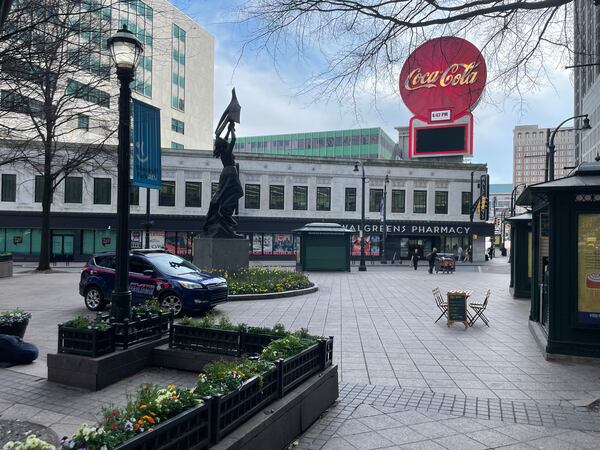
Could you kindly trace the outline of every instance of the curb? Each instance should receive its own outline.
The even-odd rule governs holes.
[[[313,283],[312,287],[296,290],[287,291],[271,293],[244,294],[230,295],[228,297],[228,301],[237,301],[258,300],[262,300],[282,298],[298,296],[313,293],[319,290],[318,285]]]

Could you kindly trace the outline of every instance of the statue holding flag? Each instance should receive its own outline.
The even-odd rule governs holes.
[[[213,156],[221,159],[223,167],[219,180],[219,186],[212,198],[203,228],[203,235],[207,237],[220,238],[244,238],[236,232],[237,223],[232,216],[238,205],[238,200],[243,196],[243,192],[235,162],[233,152],[236,140],[235,129],[235,123],[240,123],[240,114],[241,108],[236,96],[235,89],[233,89],[230,103],[222,115],[215,131],[215,138]],[[227,129],[225,136],[220,136]]]

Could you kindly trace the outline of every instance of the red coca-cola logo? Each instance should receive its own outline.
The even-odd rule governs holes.
[[[416,115],[429,120],[429,115],[432,111],[449,110],[454,118],[465,112],[473,109],[477,104],[485,87],[487,72],[485,61],[480,51],[472,43],[457,37],[441,37],[426,42],[417,48],[406,61],[400,74],[399,85],[402,98],[407,107]]]

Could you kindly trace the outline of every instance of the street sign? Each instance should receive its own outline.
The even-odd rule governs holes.
[[[156,189],[160,189],[161,183],[161,164],[160,109],[135,99],[133,101],[133,171],[133,184],[136,186]]]

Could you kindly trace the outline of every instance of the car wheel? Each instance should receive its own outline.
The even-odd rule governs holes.
[[[102,311],[106,305],[102,291],[97,287],[94,286],[89,288],[85,291],[84,300],[85,305],[89,310],[94,311]]]
[[[161,298],[161,306],[173,310],[174,316],[178,316],[181,312],[183,308],[183,305],[181,300],[176,294],[172,293],[168,293]]]

